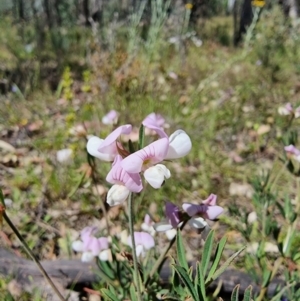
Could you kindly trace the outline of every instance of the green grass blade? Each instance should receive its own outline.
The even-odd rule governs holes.
[[[201,262],[201,271],[204,277],[205,277],[208,267],[208,266],[210,262],[211,254],[213,246],[214,238],[214,233],[216,233],[212,230],[211,230],[208,235],[205,242],[202,255]]]
[[[244,293],[244,296],[243,301],[251,301],[252,299],[252,287],[251,285],[247,287]]]
[[[178,261],[181,267],[182,267],[186,270],[184,271],[188,271],[188,262],[187,262],[185,254],[186,254],[182,239],[182,237],[180,229],[178,229],[177,232],[176,242],[177,252]]]
[[[231,299],[231,301],[239,301],[239,290],[240,286],[239,284],[235,286],[232,292]]]
[[[223,237],[218,244],[217,247],[214,259],[208,275],[206,281],[206,283],[208,283],[210,282],[213,275],[217,269],[218,266],[221,259],[222,254],[227,241],[227,238],[225,237]]]
[[[217,279],[228,267],[233,261],[241,252],[245,250],[246,246],[245,246],[240,249],[240,250],[235,253],[229,258],[226,261],[214,274],[211,278],[213,280]]]
[[[185,286],[185,288],[193,299],[193,300],[198,301],[198,295],[190,278],[186,270],[182,267],[178,265],[173,265],[173,269],[174,268],[176,273],[178,274]]]

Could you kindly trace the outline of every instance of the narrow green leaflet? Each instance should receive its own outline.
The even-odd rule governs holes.
[[[272,272],[266,269],[264,269],[263,274],[263,278],[262,287],[267,287],[271,279]]]
[[[245,250],[246,246],[245,246],[240,249],[240,250],[235,253],[229,258],[226,261],[213,275],[211,278],[213,280],[217,279],[228,267],[233,261],[241,252]]]
[[[197,261],[196,268],[196,277],[195,281],[196,287],[198,293],[199,299],[199,301],[205,301],[207,300],[206,295],[206,291],[205,287],[204,276],[202,270],[201,264],[198,262]]]
[[[142,149],[144,146],[144,135],[145,137],[144,131],[144,127],[145,126],[141,125],[139,131],[139,149]]]
[[[186,270],[180,266],[178,265],[173,265],[173,267],[181,279],[185,286],[185,288],[193,299],[193,300],[198,301],[198,295],[194,286]]]
[[[178,274],[175,269],[176,268],[172,268],[172,279],[171,283],[173,284],[173,288],[175,292],[181,296],[182,296],[184,292],[184,288],[182,286],[180,282],[180,278]],[[174,267],[176,264],[175,259],[171,257],[171,267]]]
[[[134,153],[135,151],[134,145],[133,144],[131,140],[132,139],[129,139],[128,144],[128,146],[130,153]]]
[[[232,292],[231,299],[231,301],[239,301],[239,290],[240,286],[239,284],[235,286]]]
[[[187,262],[185,254],[186,254],[182,239],[182,237],[180,229],[178,229],[177,232],[176,243],[177,249],[177,253],[178,261],[181,267],[183,267],[187,272],[188,270],[188,262]]]
[[[110,290],[104,288],[102,289],[101,290],[101,295],[103,296],[105,300],[114,301],[119,301],[119,298],[113,294]]]
[[[130,286],[130,293],[131,301],[137,301],[137,295],[134,284],[132,283]]]
[[[115,278],[114,269],[113,267],[110,267],[109,263],[104,261],[98,260],[98,266],[101,273],[102,278],[103,277],[102,273],[103,274],[106,276],[105,279],[109,278],[112,282]]]
[[[251,301],[252,299],[252,287],[251,285],[247,287],[244,293],[244,296],[243,301]]]
[[[4,196],[1,187],[0,190],[0,200],[1,202],[5,209],[5,207]]]
[[[209,283],[218,266],[221,259],[222,254],[227,241],[227,238],[225,237],[223,237],[220,241],[217,246],[216,252],[214,257],[213,262],[206,280],[206,283]]]
[[[210,263],[211,254],[213,246],[214,238],[214,233],[216,233],[212,230],[211,230],[208,235],[205,242],[202,255],[201,262],[201,270],[204,277],[205,277],[209,263]]]

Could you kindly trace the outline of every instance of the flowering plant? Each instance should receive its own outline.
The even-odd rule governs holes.
[[[128,288],[131,300],[152,300],[146,292],[154,285],[157,285],[160,270],[167,254],[171,247],[176,241],[178,261],[173,259],[174,278],[179,277],[186,285],[182,288],[174,286],[169,293],[178,295],[181,301],[191,295],[196,300],[206,300],[205,288],[217,277],[244,248],[235,253],[226,264],[218,270],[219,263],[226,241],[225,237],[219,243],[217,256],[213,259],[211,271],[206,275],[207,269],[211,259],[214,240],[214,231],[210,231],[209,221],[216,220],[223,211],[223,208],[217,205],[217,196],[213,194],[201,202],[184,202],[181,207],[168,201],[165,207],[166,219],[155,223],[147,213],[141,227],[143,232],[135,231],[134,227],[137,208],[134,208],[133,198],[135,194],[139,194],[149,186],[154,189],[160,189],[171,176],[171,172],[168,167],[168,162],[185,156],[191,151],[192,145],[191,139],[185,131],[181,129],[175,131],[169,136],[165,131],[165,119],[160,115],[151,112],[142,122],[139,132],[139,139],[136,144],[129,138],[127,145],[124,141],[124,136],[130,136],[134,127],[130,124],[120,125],[115,129],[104,139],[94,136],[90,137],[87,143],[87,150],[90,155],[106,162],[111,162],[111,168],[106,177],[106,181],[112,185],[107,194],[106,201],[109,206],[125,205],[127,201],[128,208],[129,234],[123,237],[100,238],[96,236],[96,229],[92,227],[85,228],[81,233],[80,240],[73,242],[73,249],[78,252],[82,252],[82,260],[86,261],[97,258],[104,279],[109,279],[110,285],[100,290],[102,295],[109,300],[117,300],[122,294],[122,298],[128,297],[126,292],[118,290],[113,281],[117,279],[119,283]],[[181,232],[187,224],[201,232],[205,232],[207,236],[201,263],[197,264],[197,272],[206,277],[199,282],[199,278],[195,278],[188,272],[189,266],[185,257],[184,245]],[[149,256],[149,251],[155,248],[155,238],[156,232],[165,232],[170,241],[158,258]],[[121,242],[132,249],[132,254],[122,251]],[[124,278],[130,283],[130,276],[134,283],[128,287],[124,284]],[[131,276],[126,273],[128,269],[133,272]],[[145,145],[146,135],[149,142]],[[109,250],[109,241],[113,242]],[[169,296],[165,291],[165,299]]]

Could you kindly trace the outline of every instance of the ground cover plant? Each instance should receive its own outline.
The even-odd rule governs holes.
[[[253,7],[254,18],[239,49],[227,45],[231,35],[231,17],[214,16],[192,29],[190,24],[191,4],[182,5],[170,12],[170,2],[152,1],[149,16],[145,21],[146,2],[142,2],[133,10],[125,24],[108,18],[104,27],[91,20],[91,27],[69,26],[67,22],[56,28],[45,28],[43,45],[36,41],[38,26],[33,22],[14,24],[10,15],[1,21],[1,75],[3,79],[0,112],[0,183],[3,194],[1,210],[1,248],[9,248],[18,256],[29,257],[9,223],[11,222],[26,242],[35,260],[51,259],[54,263],[64,259],[73,259],[75,263],[86,262],[86,269],[91,266],[101,279],[82,288],[76,288],[76,279],[71,287],[58,289],[66,300],[79,300],[79,293],[72,294],[75,289],[85,298],[92,300],[217,300],[221,298],[235,300],[299,300],[299,226],[299,128],[299,26],[289,23],[277,5],[270,10]],[[5,273],[0,283],[0,295],[3,300],[45,300],[59,296],[34,287],[34,280],[24,285]],[[219,281],[229,268],[249,276],[246,287],[232,287],[228,296]],[[165,259],[171,268],[166,279],[162,277]]]

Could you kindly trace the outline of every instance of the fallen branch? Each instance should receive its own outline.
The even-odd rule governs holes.
[[[51,277],[54,282],[65,289],[72,288],[76,290],[83,290],[84,287],[91,287],[91,285],[99,280],[99,276],[97,274],[97,267],[95,263],[84,263],[77,259],[69,260],[62,259],[53,261],[46,260],[41,262],[48,275]],[[10,276],[16,281],[23,291],[31,291],[37,287],[42,289],[46,289],[45,281],[42,275],[36,266],[35,263],[29,260],[19,257],[7,249],[0,248],[0,274],[4,276]],[[260,287],[254,283],[250,276],[245,273],[231,269],[225,271],[219,278],[219,279],[213,282],[210,287],[213,291],[221,282],[221,288],[220,295],[222,296],[231,294],[234,287],[238,284],[240,284],[240,292],[242,293],[249,285],[253,285],[253,290],[256,294],[260,291]],[[170,276],[170,268],[168,264],[165,264],[162,269],[161,276],[163,283],[168,283]],[[275,279],[270,285],[268,289],[268,295],[271,296],[275,294],[278,284],[283,284],[283,281],[279,279]],[[47,290],[47,300],[55,300],[55,296],[51,295],[51,290]]]

